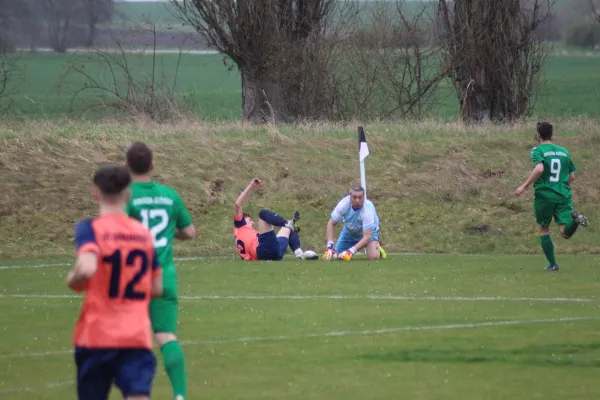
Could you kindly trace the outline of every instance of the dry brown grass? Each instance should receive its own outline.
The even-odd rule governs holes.
[[[265,188],[251,198],[247,209],[255,214],[260,207],[270,207],[286,215],[299,208],[302,214],[304,247],[322,248],[325,224],[330,210],[350,186],[359,182],[357,155],[356,124],[312,124],[292,126],[246,126],[242,124],[210,125],[185,120],[173,125],[159,125],[148,122],[122,124],[116,121],[94,122],[33,122],[0,124],[0,257],[40,257],[72,254],[72,228],[77,220],[94,214],[95,208],[89,195],[91,175],[100,164],[122,162],[127,145],[136,140],[146,141],[155,150],[157,179],[176,187],[186,200],[200,233],[198,241],[176,247],[179,254],[231,254],[232,227],[230,219],[233,201],[252,177],[259,176],[265,181]],[[397,251],[490,252],[537,252],[530,191],[524,198],[515,198],[513,191],[530,172],[529,149],[532,145],[532,123],[509,127],[465,127],[459,123],[429,122],[365,126],[371,155],[367,160],[368,197],[374,201],[380,214],[383,239],[389,249]],[[558,252],[600,251],[600,242],[595,226],[600,174],[600,124],[582,119],[556,122],[558,142],[570,150],[578,167],[574,196],[575,205],[590,216],[591,226],[569,242],[556,240]]]

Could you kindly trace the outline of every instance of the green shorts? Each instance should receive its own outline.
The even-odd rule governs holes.
[[[534,201],[534,211],[537,224],[542,227],[546,227],[550,226],[553,217],[557,224],[567,224],[573,220],[572,216],[573,208],[572,200],[570,199],[560,202],[554,202],[543,199],[535,198]]]
[[[150,313],[152,328],[155,333],[159,333],[160,332],[177,334],[178,310],[178,305],[177,284],[176,275],[174,271],[174,267],[172,267],[172,272],[168,269],[163,271],[163,294],[160,298],[152,299],[150,303]]]

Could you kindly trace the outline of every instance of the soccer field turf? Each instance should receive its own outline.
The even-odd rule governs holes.
[[[394,255],[385,261],[354,260],[350,263],[294,260],[266,263],[247,263],[229,258],[180,260],[180,335],[186,355],[191,399],[536,399],[592,399],[600,394],[600,381],[597,377],[600,360],[599,277],[597,256],[559,256],[560,273],[545,273],[543,256]],[[0,263],[0,317],[2,337],[0,344],[0,399],[62,399],[74,397],[74,371],[70,342],[81,301],[68,292],[63,283],[69,260],[40,260],[36,263],[15,261]],[[169,399],[170,388],[160,360],[153,399]],[[111,399],[120,398],[114,390]]]

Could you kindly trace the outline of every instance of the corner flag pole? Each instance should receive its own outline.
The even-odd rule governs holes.
[[[366,183],[365,158],[369,155],[369,152],[363,127],[358,127],[358,141],[359,161],[360,167],[361,185],[365,191],[365,199],[366,197],[366,192],[367,188]]]

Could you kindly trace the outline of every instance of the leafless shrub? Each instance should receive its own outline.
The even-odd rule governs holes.
[[[156,25],[152,22],[146,22],[137,29],[150,29],[154,36],[154,43],[151,49],[139,50],[125,47],[117,40],[115,41],[116,49],[105,48],[81,54],[67,69],[59,82],[59,87],[65,87],[72,93],[71,108],[83,107],[83,111],[96,108],[106,109],[112,108],[127,116],[144,116],[158,122],[169,121],[185,115],[177,99],[175,91],[182,54],[181,50],[171,77],[167,76],[164,66],[159,64],[156,46]],[[149,72],[144,69],[144,59],[151,59],[151,67]],[[107,71],[105,76],[101,71]]]
[[[336,42],[330,73],[331,88],[326,92],[331,96],[331,116],[335,119],[348,119],[352,118],[373,119],[422,118],[435,102],[437,86],[443,77],[439,70],[439,50],[432,45],[432,21],[426,12],[428,8],[425,4],[418,10],[407,11],[405,1],[398,0],[392,9],[389,2],[372,2],[369,15],[358,18],[350,25],[357,28],[352,28],[349,35]]]
[[[460,105],[461,118],[467,122],[512,121],[531,113],[543,66],[549,51],[548,46],[536,39],[536,32],[542,22],[550,15],[555,0],[439,0],[438,5],[439,21],[441,25],[440,39],[444,52],[445,67],[453,82]]]
[[[12,97],[17,91],[19,84],[24,80],[24,73],[23,68],[18,64],[19,56],[16,54],[0,53],[0,116],[9,110],[13,103]]]

